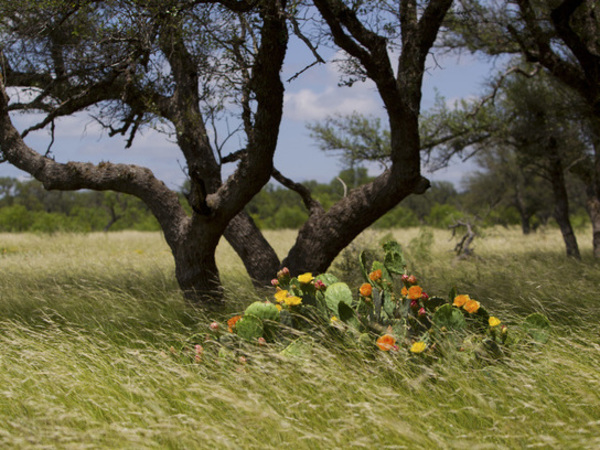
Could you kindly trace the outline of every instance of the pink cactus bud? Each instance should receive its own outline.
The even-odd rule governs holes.
[[[279,280],[275,278],[276,279],[272,279],[271,281],[271,285],[274,286],[278,286],[279,284]]]
[[[402,282],[406,283],[408,282],[409,276],[407,274],[403,274],[401,278]]]
[[[216,322],[212,322],[209,326],[211,330],[211,331],[215,332],[218,331],[219,327],[219,324]]]
[[[415,276],[414,275],[410,275],[407,280],[408,283],[412,285],[416,285],[417,284],[417,280]]]
[[[196,344],[195,347],[195,354],[197,355],[201,355],[203,352],[203,346],[199,344]]]
[[[261,346],[267,345],[265,344],[267,343],[264,337],[259,337],[258,340],[258,344]]]
[[[289,276],[290,274],[290,272],[288,268],[287,267],[283,267],[285,268],[282,268],[281,273],[285,276]]]
[[[413,309],[417,309],[419,305],[418,306],[418,301],[416,300],[412,300],[410,304],[410,307]]]
[[[423,292],[421,298],[425,301],[429,299],[429,295],[427,293]]]
[[[418,316],[420,317],[424,317],[426,314],[426,310],[422,307],[421,307],[418,312]]]
[[[326,288],[325,284],[320,280],[316,280],[314,283],[314,285],[315,289],[320,290],[322,290]]]

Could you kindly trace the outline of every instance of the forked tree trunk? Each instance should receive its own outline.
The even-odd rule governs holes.
[[[411,193],[423,193],[429,186],[429,181],[421,177],[403,182],[391,171],[387,171],[374,182],[351,191],[349,195],[335,205],[326,213],[311,216],[301,228],[295,243],[284,260],[282,265],[290,269],[291,274],[297,274],[309,271],[319,273],[325,272],[338,254],[357,236],[376,220]]]
[[[215,258],[215,251],[220,236],[215,233],[208,233],[200,227],[193,230],[190,226],[185,235],[177,244],[172,246],[175,263],[175,272],[178,283],[186,299],[192,302],[198,302],[210,306],[217,306],[223,302],[223,293]]]
[[[280,266],[280,262],[278,257],[274,250],[264,237],[251,218],[245,212],[241,212],[229,223],[224,235],[229,243],[240,257],[253,283],[256,287],[263,287],[270,284],[270,280],[274,278]]]

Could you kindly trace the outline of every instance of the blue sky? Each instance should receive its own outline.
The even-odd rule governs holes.
[[[284,117],[274,164],[283,174],[297,181],[314,180],[321,182],[330,182],[342,168],[338,159],[319,150],[309,135],[306,124],[336,113],[347,114],[357,111],[364,114],[385,118],[385,112],[373,84],[369,82],[356,84],[351,88],[337,86],[339,76],[333,63],[311,68],[290,83],[286,82]],[[56,160],[62,162],[73,160],[97,162],[109,160],[115,162],[132,163],[148,167],[170,187],[177,188],[183,183],[185,177],[181,168],[185,163],[176,145],[168,141],[166,137],[152,130],[145,130],[136,140],[131,149],[124,149],[125,140],[121,137],[108,138],[98,125],[85,113],[72,117],[64,118],[57,122],[53,153]],[[494,70],[490,63],[470,55],[455,56],[439,55],[434,60],[430,57],[424,83],[422,112],[433,106],[436,90],[450,102],[458,99],[476,96],[482,91],[485,78]],[[306,48],[294,43],[290,48],[289,55],[281,77],[286,80],[299,71],[311,57]],[[456,162],[447,169],[426,175],[433,181],[445,180],[454,182],[458,186],[462,174],[473,169],[472,164]],[[44,153],[49,141],[48,132],[43,130],[32,134],[27,139],[28,144],[38,151]],[[0,176],[28,177],[28,175],[5,163],[0,165]],[[33,117],[17,115],[12,118],[20,131],[33,121]],[[240,139],[233,138],[228,144],[229,149],[235,149]],[[369,168],[372,175],[377,173],[378,168],[374,166]],[[225,170],[226,176],[234,168]],[[335,56],[329,53],[330,60]]]

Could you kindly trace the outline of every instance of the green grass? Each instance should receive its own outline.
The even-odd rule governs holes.
[[[558,231],[548,230],[525,238],[515,230],[493,229],[476,242],[477,259],[455,260],[449,233],[435,230],[431,246],[418,245],[418,230],[399,230],[392,233],[406,248],[412,270],[428,292],[445,294],[452,285],[482,302],[514,330],[524,315],[537,310],[549,315],[553,324],[552,338],[546,346],[517,348],[503,364],[475,365],[458,359],[431,366],[419,366],[405,356],[376,352],[372,355],[315,343],[306,359],[281,357],[278,347],[251,350],[247,364],[208,357],[200,364],[172,355],[169,347],[180,348],[194,333],[205,333],[212,319],[223,321],[246,304],[257,299],[237,257],[225,243],[218,248],[218,260],[230,305],[224,316],[208,317],[203,311],[185,304],[175,284],[172,258],[160,234],[130,232],[81,235],[0,235],[0,448],[280,448],[493,448],[600,448],[600,406],[600,264],[592,260],[588,229],[579,235],[584,261],[566,260]],[[268,236],[282,255],[293,243],[293,232],[272,232]],[[368,232],[359,237],[348,253],[376,244],[382,234]],[[333,267],[343,276],[346,265],[340,258]]]

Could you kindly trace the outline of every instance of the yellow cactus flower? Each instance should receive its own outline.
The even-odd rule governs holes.
[[[336,316],[332,316],[330,319],[330,323],[332,324],[336,324],[335,323],[340,321]]]
[[[300,297],[294,296],[291,296],[287,297],[283,300],[286,305],[291,306],[296,306],[301,304],[302,300]]]
[[[421,353],[426,350],[427,346],[428,345],[424,342],[421,341],[413,343],[410,349],[410,352],[417,354]]]
[[[314,278],[312,274],[313,273],[305,273],[301,275],[300,275],[297,277],[299,282],[305,284],[307,284],[311,282]]]
[[[274,297],[278,303],[284,302],[285,298],[288,297],[288,291],[286,290],[278,290],[274,295]]]
[[[465,305],[470,299],[469,295],[459,295],[454,298],[453,305],[460,308],[461,307]]]
[[[492,315],[489,319],[489,323],[490,327],[495,327],[501,324],[501,321],[497,318],[493,316]]]

